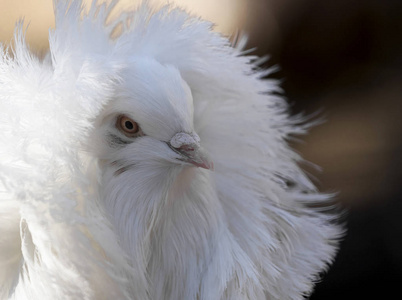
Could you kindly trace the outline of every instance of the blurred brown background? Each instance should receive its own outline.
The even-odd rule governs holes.
[[[390,299],[395,298],[402,273],[402,120],[402,0],[339,0],[333,1],[311,0],[262,0],[252,2],[246,27],[251,31],[250,45],[259,47],[259,54],[272,53],[271,64],[279,64],[282,70],[275,76],[284,80],[282,85],[295,113],[302,111],[309,113],[322,109],[327,122],[317,127],[296,147],[305,157],[323,168],[322,174],[312,173],[319,178],[318,186],[325,191],[339,191],[338,201],[350,211],[346,218],[348,230],[335,263],[317,287],[311,299]]]
[[[293,145],[307,159],[322,167],[322,173],[306,168],[320,179],[316,182],[322,191],[330,192],[339,191],[338,201],[350,211],[345,218],[348,225],[348,234],[342,244],[336,262],[317,287],[311,299],[384,299],[393,292],[397,292],[397,285],[402,278],[402,169],[402,98],[402,0],[339,0],[333,1],[307,0],[177,0],[172,1],[199,15],[216,23],[216,30],[228,35],[234,34],[238,28],[249,35],[249,47],[257,47],[256,54],[260,55],[271,54],[267,67],[278,64],[282,69],[272,76],[281,80],[293,113],[304,112],[309,115],[320,109],[327,122],[313,129],[302,143]],[[52,0],[0,0],[0,41],[8,42],[11,38],[15,21],[23,16],[30,24],[26,37],[35,52],[44,53],[48,47],[47,40],[48,28],[54,26]],[[139,1],[124,0],[123,6],[135,6]]]

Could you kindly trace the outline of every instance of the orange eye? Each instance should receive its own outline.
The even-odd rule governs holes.
[[[119,116],[116,123],[116,127],[124,134],[129,137],[135,137],[139,133],[140,129],[139,125],[133,120],[126,116],[123,115]]]

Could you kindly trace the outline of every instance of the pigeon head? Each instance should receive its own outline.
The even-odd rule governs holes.
[[[205,151],[201,146],[200,138],[194,130],[193,121],[193,100],[190,88],[182,78],[178,69],[170,65],[163,65],[155,60],[142,58],[137,60],[133,59],[120,75],[120,79],[116,85],[115,97],[105,108],[103,112],[98,118],[98,128],[102,128],[97,134],[99,149],[95,149],[103,161],[109,161],[119,167],[117,173],[120,173],[133,166],[142,166],[151,164],[166,167],[188,165],[212,170],[213,165]]]

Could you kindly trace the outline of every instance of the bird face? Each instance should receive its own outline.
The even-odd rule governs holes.
[[[102,114],[98,117],[95,136],[95,149],[102,161],[108,161],[120,166],[118,173],[124,171],[129,167],[153,164],[161,166],[183,165],[194,166],[212,170],[213,165],[208,156],[201,146],[199,137],[194,130],[193,121],[193,101],[190,88],[182,78],[179,71],[175,67],[163,65],[152,59],[142,59],[134,60],[122,72],[116,88],[115,98],[105,108]]]

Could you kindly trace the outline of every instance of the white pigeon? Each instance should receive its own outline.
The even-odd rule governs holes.
[[[261,79],[270,72],[259,69],[257,57],[246,55],[218,33],[211,31],[211,24],[168,5],[153,11],[146,2],[133,12],[123,12],[111,22],[108,17],[116,2],[111,5],[95,3],[86,13],[81,0],[55,1],[56,28],[49,35],[50,51],[44,59],[37,58],[25,43],[22,23],[16,28],[14,49],[0,48],[0,299],[137,299],[141,300],[302,299],[310,294],[316,281],[333,260],[343,229],[337,223],[338,214],[324,211],[332,197],[319,193],[297,164],[302,160],[288,145],[287,140],[295,135],[304,134],[309,126],[299,117],[289,117],[286,101],[278,95],[277,81]]]

